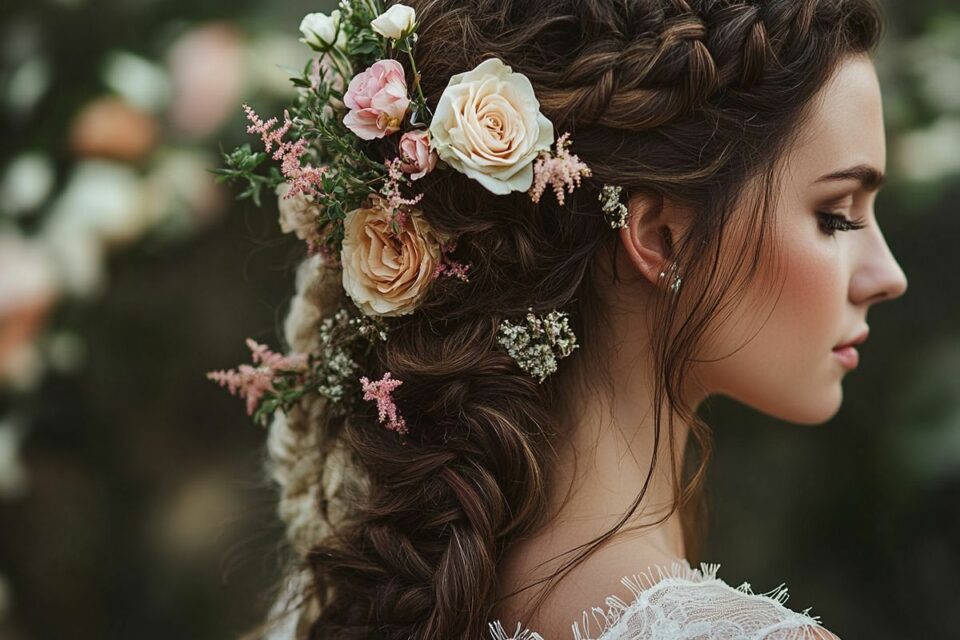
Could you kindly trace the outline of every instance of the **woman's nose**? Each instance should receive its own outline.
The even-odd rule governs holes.
[[[890,250],[881,231],[876,227],[875,240],[867,247],[851,284],[851,300],[857,304],[871,304],[885,300],[892,300],[900,297],[906,292],[908,284],[907,277]]]

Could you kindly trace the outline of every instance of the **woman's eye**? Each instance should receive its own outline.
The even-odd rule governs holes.
[[[833,236],[836,231],[849,231],[863,228],[865,225],[862,218],[851,220],[847,219],[845,215],[828,212],[817,212],[821,230],[828,236]]]

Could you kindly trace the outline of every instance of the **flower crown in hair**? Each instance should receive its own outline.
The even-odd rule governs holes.
[[[537,204],[549,186],[560,204],[592,170],[569,150],[569,131],[555,140],[553,124],[541,111],[530,80],[497,58],[486,58],[473,69],[451,76],[433,112],[426,103],[414,54],[418,25],[414,9],[398,3],[383,11],[380,0],[341,0],[337,11],[308,14],[300,24],[301,40],[315,52],[300,77],[291,79],[300,91],[296,102],[278,118],[263,119],[247,104],[248,132],[259,135],[265,150],[254,153],[247,144],[226,155],[220,179],[246,183],[240,197],[250,197],[258,206],[263,187],[278,194],[281,229],[306,241],[309,255],[320,254],[325,263],[342,269],[342,284],[354,307],[343,307],[323,327],[320,352],[283,357],[253,343],[254,365],[208,375],[247,400],[248,412],[265,422],[276,409],[286,410],[309,390],[317,391],[347,410],[353,399],[376,400],[381,422],[402,434],[408,429],[390,394],[402,383],[388,372],[378,381],[360,375],[357,351],[389,336],[384,318],[413,314],[435,278],[453,277],[468,283],[470,266],[454,259],[458,238],[445,236],[433,227],[418,205],[426,195],[413,184],[441,166],[452,168],[498,196],[525,191]],[[575,337],[558,311],[540,317],[529,313],[526,326],[503,322],[499,340],[522,369],[542,381],[575,346]],[[266,176],[255,172],[268,155],[280,165]],[[412,79],[394,56],[408,58]],[[389,140],[391,144],[370,146],[372,140]]]

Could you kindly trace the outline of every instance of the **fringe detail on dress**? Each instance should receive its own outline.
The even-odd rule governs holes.
[[[622,577],[620,581],[630,590],[634,597],[630,604],[614,594],[605,599],[606,608],[595,606],[588,610],[583,610],[581,622],[572,624],[573,640],[597,640],[613,628],[621,621],[623,614],[635,606],[644,607],[652,594],[663,588],[681,583],[695,583],[716,582],[729,589],[734,588],[716,576],[721,564],[701,562],[699,568],[695,569],[685,559],[671,563],[669,568],[659,565],[655,565],[640,573]],[[784,608],[789,596],[787,586],[783,583],[769,592],[754,593],[749,582],[744,582],[734,590],[753,597],[766,598],[791,614],[782,621],[782,628],[797,630],[797,617],[806,617],[813,626],[802,627],[804,638],[811,640],[821,640],[825,637],[819,634],[818,629],[822,631],[820,616],[809,616],[810,606],[800,613]],[[499,620],[489,624],[493,640],[544,640],[541,635],[528,629],[521,629],[521,623],[517,623],[517,630],[513,636],[507,636]],[[768,633],[778,629],[779,625],[764,630]],[[596,631],[591,631],[595,624]]]
[[[749,582],[744,582],[735,589],[749,595],[756,597],[767,598],[774,601],[784,607],[789,597],[787,586],[783,583],[779,586],[768,592],[764,593],[754,593]],[[822,624],[819,615],[810,616],[809,612],[813,607],[808,607],[799,614],[808,618],[818,624]]]
[[[528,629],[522,629],[522,623],[517,622],[517,629],[512,636],[507,636],[501,622],[499,620],[489,624],[492,640],[544,640],[540,634]]]
[[[656,565],[641,573],[622,577],[621,581],[633,594],[635,601],[629,604],[616,596],[610,596],[605,599],[606,610],[600,607],[592,607],[590,611],[583,610],[581,623],[573,623],[572,628],[574,640],[590,640],[600,637],[619,622],[623,613],[638,602],[645,602],[649,595],[649,590],[654,587],[665,586],[676,580],[699,582],[707,580],[715,580],[719,564],[701,563],[699,570],[692,568],[685,559],[680,561],[674,561],[668,569],[660,565]],[[592,636],[590,617],[599,628],[598,635]]]

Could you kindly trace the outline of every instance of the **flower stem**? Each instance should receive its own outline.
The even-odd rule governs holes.
[[[427,105],[420,83],[420,75],[417,69],[410,43],[405,38],[403,45],[403,50],[408,54],[414,78],[414,87],[416,90],[419,97],[420,106],[432,117],[432,113]]]

